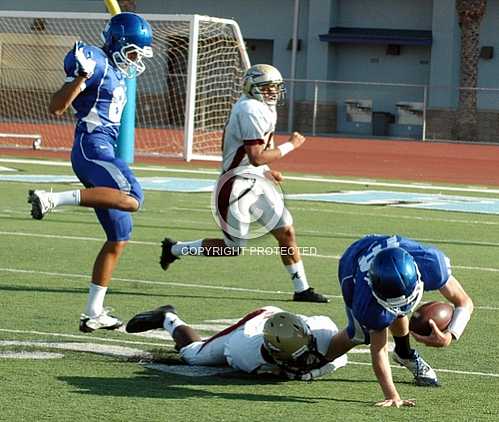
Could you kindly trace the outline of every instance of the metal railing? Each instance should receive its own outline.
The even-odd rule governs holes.
[[[292,103],[286,100],[279,112],[278,130],[285,131],[296,130],[311,135],[338,135],[367,137],[374,136],[417,139],[421,140],[436,139],[488,142],[499,142],[497,138],[499,131],[499,88],[464,88],[418,84],[366,82],[292,79],[284,81],[294,94]],[[459,132],[459,124],[463,117],[458,107],[460,94],[472,91],[475,95],[477,112],[475,118],[477,129],[473,139],[463,139]]]

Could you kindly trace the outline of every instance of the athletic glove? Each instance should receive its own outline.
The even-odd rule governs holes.
[[[88,79],[92,77],[96,64],[95,60],[85,56],[85,53],[83,48],[84,44],[78,40],[74,46],[74,54],[76,61],[76,72],[78,76],[82,76]]]
[[[288,379],[306,381],[311,381],[318,378],[323,376],[335,370],[336,368],[334,364],[329,363],[317,369],[313,369],[307,372],[297,372],[289,371],[285,370],[284,372]]]

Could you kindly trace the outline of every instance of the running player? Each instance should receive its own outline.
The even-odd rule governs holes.
[[[141,186],[126,163],[115,157],[114,149],[118,138],[121,116],[126,100],[125,78],[138,75],[146,69],[142,59],[152,57],[152,30],[148,22],[137,14],[125,12],[112,17],[103,31],[104,44],[102,48],[77,42],[64,59],[65,83],[52,97],[48,110],[55,115],[62,115],[70,106],[74,109],[77,121],[71,159],[74,172],[86,189],[58,192],[48,192],[41,190],[29,190],[28,202],[32,204],[31,214],[33,218],[41,220],[48,212],[59,206],[74,205],[94,208],[98,219],[108,238],[95,259],[86,308],[80,319],[80,331],[91,332],[97,329],[115,329],[123,324],[121,320],[111,315],[104,305],[104,298],[114,270],[131,234],[132,228],[131,212],[139,211],[144,199]]]
[[[306,138],[295,131],[287,142],[275,148],[273,138],[277,120],[276,106],[284,93],[283,81],[280,72],[270,65],[260,64],[252,67],[245,73],[243,85],[243,94],[233,107],[224,131],[222,172],[217,184],[215,201],[217,214],[224,238],[207,238],[193,241],[179,242],[169,238],[164,238],[160,263],[162,269],[167,270],[170,264],[182,256],[235,256],[240,254],[243,247],[251,236],[249,232],[251,222],[257,220],[265,229],[262,234],[270,232],[278,242],[280,257],[293,284],[294,290],[293,300],[311,302],[328,302],[327,297],[315,291],[309,284],[298,247],[292,218],[275,186],[284,180],[282,174],[269,168],[268,164],[283,157],[303,144]]]

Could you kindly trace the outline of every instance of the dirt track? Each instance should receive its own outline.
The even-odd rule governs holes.
[[[278,170],[335,176],[347,176],[414,181],[442,182],[499,186],[499,146],[450,143],[441,143],[414,141],[375,140],[327,138],[308,138],[308,140],[301,149],[290,154],[283,159],[275,163],[272,167]],[[19,156],[69,159],[69,152],[60,152],[2,149],[0,151],[0,156]],[[141,157],[137,157],[136,163],[181,164],[181,160]],[[219,163],[200,161],[194,161],[184,166],[191,167],[219,167]],[[287,137],[277,136],[279,142]]]

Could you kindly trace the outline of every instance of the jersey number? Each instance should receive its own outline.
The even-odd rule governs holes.
[[[113,97],[111,103],[109,107],[109,120],[114,123],[120,123],[121,117],[126,101],[125,90],[123,86],[119,86],[114,89],[113,93]]]

